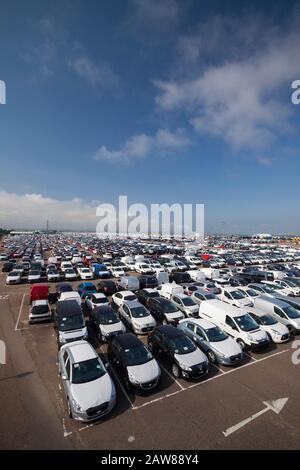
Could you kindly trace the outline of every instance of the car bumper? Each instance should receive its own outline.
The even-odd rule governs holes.
[[[226,357],[217,356],[218,363],[221,364],[229,366],[231,366],[235,364],[239,364],[242,360],[243,355],[241,354],[237,354],[237,355]]]
[[[192,380],[196,380],[205,376],[208,374],[209,367],[205,364],[197,366],[195,366],[193,367],[191,371],[189,371],[181,369],[182,376],[187,379]]]
[[[100,407],[104,405],[102,405],[98,407],[95,407],[94,411],[86,412],[78,412],[73,410],[73,407],[72,410],[72,415],[74,419],[83,422],[90,422],[95,421],[105,416],[110,413],[116,404],[116,398],[110,402],[107,408],[105,408],[103,412]],[[98,412],[97,410],[96,412],[96,408],[99,408]]]
[[[36,323],[50,321],[52,317],[51,314],[46,314],[48,315],[29,315],[29,323]]]
[[[130,382],[131,386],[133,391],[137,393],[146,393],[146,392],[154,389],[157,385],[159,381],[159,377],[157,377],[152,380],[148,382],[144,383],[137,384]]]
[[[268,345],[269,347],[270,341],[268,340],[266,340],[259,343],[250,343],[250,348],[254,351],[258,351],[267,347]]]

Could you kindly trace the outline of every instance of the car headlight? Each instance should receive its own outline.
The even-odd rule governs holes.
[[[66,341],[64,335],[61,333],[59,333],[59,342],[61,343],[65,343]]]
[[[135,378],[133,374],[129,373],[128,375],[130,382],[134,383],[132,384],[137,384],[137,386],[140,382]]]
[[[282,334],[278,331],[274,329],[271,329],[272,332],[277,336],[281,335]]]
[[[78,404],[74,398],[71,398],[71,401],[75,411],[78,412],[84,412],[84,409]]]
[[[247,335],[247,339],[248,339],[253,342],[256,343],[257,343],[257,341],[252,335],[248,334]]]

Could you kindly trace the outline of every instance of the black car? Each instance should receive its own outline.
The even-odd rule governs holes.
[[[145,306],[148,307],[148,306],[150,299],[160,297],[159,292],[155,290],[149,289],[145,288],[147,289],[142,289],[135,292],[136,295],[140,303],[141,303]]]
[[[14,266],[14,263],[10,262],[4,262],[2,269],[2,272],[4,272],[8,273],[12,271]]]
[[[105,294],[106,296],[110,296],[117,292],[117,287],[114,281],[108,280],[102,280],[104,281],[100,281],[97,285],[97,292]]]
[[[156,276],[152,275],[142,275],[138,277],[140,283],[140,287],[141,289],[148,288],[154,288],[158,286],[158,281]]]
[[[230,286],[234,287],[239,286],[246,286],[248,285],[248,281],[242,276],[237,275],[230,278],[229,281]]]
[[[152,315],[159,323],[168,324],[176,324],[179,320],[184,318],[184,317],[181,311],[179,311],[172,301],[159,296],[159,297],[150,298],[147,306],[150,311]]]
[[[192,281],[191,277],[190,276],[187,272],[173,272],[175,273],[171,273],[169,277],[170,281],[171,282],[175,282],[178,284],[187,283],[191,283]]]
[[[183,377],[187,379],[197,379],[204,376],[208,373],[208,360],[205,355],[182,330],[170,325],[163,325],[155,328],[153,332],[149,335],[148,340],[149,349],[153,352],[154,355],[159,355],[160,359],[165,361],[172,371],[172,373],[176,378]]]
[[[142,342],[132,333],[126,333],[114,336],[108,346],[107,355],[110,363],[124,382],[128,390],[137,392],[148,391],[156,387],[158,383],[160,375],[160,369],[152,354]]]
[[[100,341],[109,341],[114,336],[125,332],[125,328],[124,326],[115,312],[110,306],[101,306],[93,309],[89,311],[89,317],[91,324],[95,327],[97,331],[97,335]]]

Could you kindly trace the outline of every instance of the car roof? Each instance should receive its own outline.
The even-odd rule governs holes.
[[[104,293],[94,292],[96,293],[92,293],[92,296],[96,298],[106,298],[105,294]]]
[[[109,305],[100,305],[102,306],[97,306],[93,311],[93,312],[102,314],[103,313],[109,313],[113,312],[116,316],[117,315],[114,309]]]
[[[91,359],[97,357],[97,354],[91,345],[86,341],[76,341],[76,342],[69,344],[68,343],[68,348],[71,353],[74,362],[80,362]]]
[[[216,326],[211,322],[205,319],[197,318],[186,318],[184,319],[179,321],[179,325],[181,323],[185,323],[189,322],[200,326],[204,329],[210,329]]]
[[[49,290],[49,286],[45,284],[38,284],[40,285],[35,285],[31,287],[31,292],[36,291],[34,290],[40,291],[44,291]]]
[[[134,292],[133,292],[130,290],[122,290],[124,291],[119,291],[120,294],[125,295],[135,295]]]
[[[83,282],[78,285],[78,287],[95,287],[95,285],[91,282],[90,282],[86,281],[88,282]]]
[[[118,342],[121,346],[126,347],[133,346],[141,343],[141,341],[132,333],[124,333],[114,337],[114,340]]]
[[[159,331],[165,335],[169,337],[183,336],[184,334],[182,330],[176,328],[176,327],[169,325],[163,325],[156,327],[156,330]]]
[[[180,298],[184,298],[191,297],[183,293],[177,293],[179,294],[174,294],[173,298],[174,296],[175,298],[175,296]]]
[[[56,305],[56,312],[58,316],[74,315],[78,315],[78,313],[82,313],[82,312],[81,308],[76,300],[59,300]]]
[[[123,305],[127,305],[129,309],[135,308],[137,307],[141,307],[145,308],[140,302],[136,300],[131,300],[133,301],[125,301]]]

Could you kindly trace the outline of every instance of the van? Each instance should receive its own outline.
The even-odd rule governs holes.
[[[61,292],[59,297],[58,302],[65,301],[76,301],[79,306],[81,307],[81,305],[82,301],[79,293],[75,291],[70,291],[66,292]]]
[[[122,276],[118,284],[120,289],[122,290],[126,290],[135,291],[140,289],[140,283],[138,278],[133,276]]]
[[[206,280],[206,276],[205,276],[204,272],[203,272],[199,270],[188,270],[187,272],[190,276],[193,282],[194,281],[204,281]]]
[[[31,287],[30,294],[30,303],[31,305],[33,301],[40,300],[48,300],[49,296],[49,286],[44,284],[38,284],[40,285],[35,285]]]
[[[278,321],[286,326],[291,334],[295,334],[300,333],[300,311],[294,306],[289,302],[285,302],[285,300],[267,296],[263,295],[254,299],[254,306],[260,309],[266,313],[271,315]]]
[[[57,331],[57,335],[58,343],[59,347],[64,344],[69,342],[83,339],[87,339],[88,335],[87,328],[85,323],[83,314],[82,310],[78,304],[75,300],[62,300],[57,302],[55,316],[55,327]]]
[[[207,267],[208,268],[203,267],[205,268],[201,268],[200,271],[203,272],[207,279],[211,279],[212,280],[220,277],[220,270],[218,269]]]
[[[185,292],[184,291],[183,287],[174,282],[172,283],[166,283],[161,285],[156,288],[162,297],[163,297],[170,300],[173,295],[179,294],[183,294]]]
[[[163,271],[164,272],[157,272],[156,275],[159,286],[161,284],[169,283],[169,274],[167,272]]]
[[[199,316],[207,319],[223,330],[235,339],[243,349],[250,348],[254,350],[260,349],[267,346],[270,341],[267,335],[244,309],[239,308],[225,303],[219,300],[213,299],[211,300],[201,301],[199,308]]]

